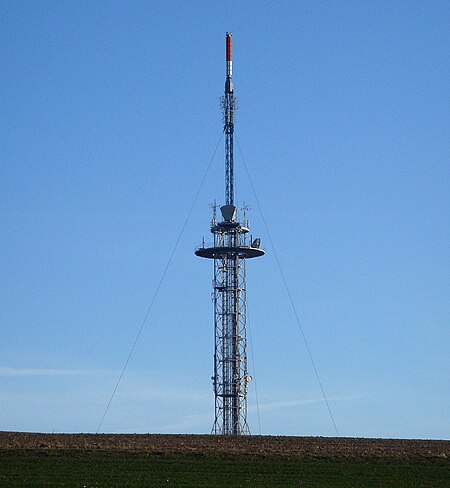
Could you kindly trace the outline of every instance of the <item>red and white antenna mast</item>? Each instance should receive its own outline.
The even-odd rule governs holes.
[[[224,116],[225,148],[225,173],[226,183],[225,187],[226,195],[226,205],[234,205],[234,165],[233,146],[234,124],[234,112],[236,103],[233,92],[232,71],[232,33],[226,33],[226,73],[225,92],[222,98],[222,104]]]

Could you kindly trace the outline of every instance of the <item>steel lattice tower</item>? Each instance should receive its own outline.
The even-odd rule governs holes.
[[[247,399],[248,383],[251,379],[247,369],[246,308],[246,259],[262,256],[266,252],[259,247],[260,239],[249,239],[249,228],[244,209],[243,223],[239,221],[234,201],[234,166],[233,153],[234,113],[236,102],[234,95],[232,79],[232,34],[226,33],[226,74],[225,91],[222,101],[224,120],[225,146],[225,192],[226,204],[221,207],[222,222],[217,222],[215,205],[211,229],[214,241],[211,245],[202,244],[194,253],[198,256],[214,260],[213,300],[214,308],[214,331],[215,340],[213,385],[215,397],[215,418],[212,431],[214,434],[237,435],[250,434],[247,419]]]

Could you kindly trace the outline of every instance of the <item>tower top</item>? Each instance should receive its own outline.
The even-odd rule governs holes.
[[[234,116],[235,102],[232,78],[232,34],[228,32],[226,34],[226,71],[225,92],[222,98],[222,105],[224,117],[225,149],[225,193],[227,206],[234,206],[234,182],[233,143],[234,121]]]
[[[226,75],[225,94],[231,93],[233,92],[232,75],[232,33],[226,33]]]
[[[226,36],[226,61],[232,61],[232,33],[227,33]]]

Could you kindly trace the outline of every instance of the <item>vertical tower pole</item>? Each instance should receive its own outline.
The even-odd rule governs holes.
[[[234,124],[234,117],[235,101],[233,92],[232,73],[232,33],[226,33],[226,74],[225,91],[222,104],[223,104],[225,141],[225,170],[226,205],[234,205],[234,155],[233,146]]]
[[[232,79],[232,34],[226,33],[226,72],[225,91],[222,101],[224,120],[225,144],[225,196],[226,204],[220,208],[223,220],[217,224],[215,207],[211,231],[214,237],[213,246],[207,246],[203,243],[195,252],[197,256],[214,259],[213,301],[214,305],[214,374],[212,378],[215,398],[215,417],[212,432],[216,434],[239,435],[250,433],[247,420],[247,400],[248,382],[252,379],[247,370],[246,307],[246,259],[261,256],[265,253],[259,246],[259,238],[251,242],[247,242],[249,230],[247,222],[238,222],[237,210],[234,204],[234,164],[233,145],[235,100]]]

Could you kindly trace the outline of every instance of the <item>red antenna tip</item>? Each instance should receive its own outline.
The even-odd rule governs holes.
[[[232,35],[231,33],[227,33],[226,36],[226,61],[232,61]]]

